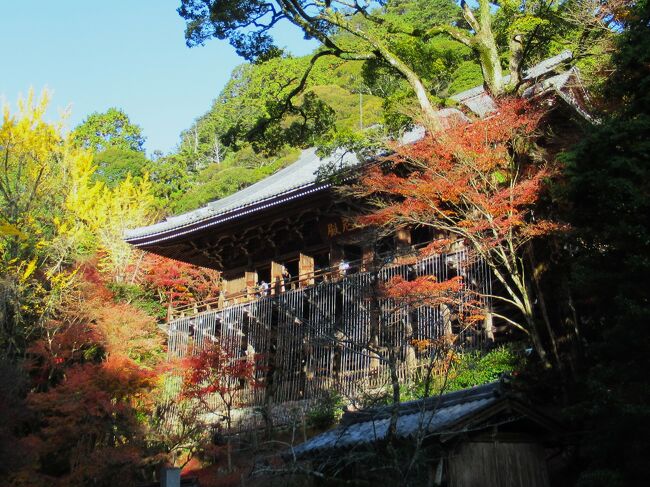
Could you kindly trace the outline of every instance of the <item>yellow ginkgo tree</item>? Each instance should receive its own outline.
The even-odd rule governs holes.
[[[146,176],[135,180],[129,176],[111,189],[91,179],[96,169],[91,151],[74,147],[67,139],[63,131],[63,120],[53,123],[44,119],[50,97],[46,91],[38,98],[30,91],[27,97],[18,101],[16,113],[4,106],[0,135],[0,353],[11,354],[20,353],[62,302],[63,295],[72,288],[76,260],[81,256],[99,253],[102,257],[103,268],[118,280],[123,279],[131,258],[130,249],[121,241],[124,227],[148,223],[153,213],[151,186]]]
[[[70,163],[65,154],[62,122],[50,123],[44,119],[50,96],[45,91],[37,100],[31,90],[27,97],[18,101],[16,113],[12,113],[8,106],[3,107],[2,122],[0,127],[0,349],[7,354],[19,353],[38,330],[44,319],[57,304],[58,299],[70,280],[61,278],[69,249],[62,246],[54,221],[65,218],[64,204]]]

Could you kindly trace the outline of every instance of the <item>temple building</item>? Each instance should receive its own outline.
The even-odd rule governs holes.
[[[400,376],[407,376],[432,352],[426,347],[417,347],[413,343],[433,343],[445,336],[454,336],[458,347],[477,347],[494,339],[489,300],[477,297],[491,294],[491,276],[486,264],[470,258],[461,241],[440,255],[420,257],[416,248],[440,237],[421,227],[403,228],[390,235],[373,235],[366,229],[355,228],[353,220],[363,203],[342,197],[329,180],[317,177],[321,169],[335,167],[353,174],[361,164],[353,153],[339,153],[322,160],[312,148],[303,151],[297,161],[271,176],[232,195],[185,214],[170,217],[159,223],[127,232],[126,241],[140,249],[188,263],[215,269],[222,273],[222,292],[217,300],[174,311],[168,322],[169,356],[184,356],[217,341],[233,343],[239,354],[263,356],[266,366],[259,373],[265,388],[249,392],[243,403],[251,407],[281,405],[293,401],[309,401],[333,390],[351,398],[369,388],[386,386],[390,357],[397,362]],[[442,281],[460,275],[466,285],[456,298],[457,305],[396,303],[377,294],[377,287],[398,275],[407,280],[427,275]],[[571,56],[565,52],[529,70],[529,97],[546,96],[573,109],[580,116],[584,116],[579,85],[573,69],[556,76],[553,71]],[[494,103],[480,87],[455,96],[456,101],[483,117]],[[479,299],[486,312],[484,322],[470,328],[459,319],[464,304]],[[402,143],[413,142],[424,135],[418,128],[405,136]],[[466,117],[459,109],[445,109],[445,117]]]

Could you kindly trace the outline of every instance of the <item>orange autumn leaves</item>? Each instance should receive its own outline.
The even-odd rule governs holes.
[[[360,219],[360,223],[391,226],[400,224],[427,225],[461,238],[479,242],[485,248],[501,245],[506,240],[516,248],[532,238],[559,230],[563,227],[555,222],[535,217],[533,210],[545,190],[547,181],[556,175],[556,168],[537,158],[532,144],[542,113],[521,100],[507,100],[500,103],[499,110],[488,118],[453,127],[445,131],[431,134],[415,144],[400,147],[381,164],[374,165],[365,173],[356,189],[357,193],[372,197],[378,206],[376,210]]]

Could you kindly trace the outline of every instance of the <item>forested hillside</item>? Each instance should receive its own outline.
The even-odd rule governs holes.
[[[178,12],[186,23],[185,40],[190,47],[221,39],[231,43],[243,60],[210,105],[180,135],[174,151],[145,153],[142,129],[119,107],[91,114],[69,132],[49,111],[50,93],[31,94],[4,109],[0,135],[0,374],[0,472],[12,486],[134,485],[154,479],[159,465],[173,465],[201,473],[202,485],[268,485],[272,482],[339,482],[296,463],[274,470],[277,451],[333,424],[347,405],[336,395],[328,396],[290,429],[260,431],[249,437],[221,438],[203,415],[204,383],[210,381],[209,393],[233,394],[231,383],[253,385],[256,379],[250,362],[237,362],[220,349],[181,364],[167,360],[165,321],[172,309],[216,298],[221,290],[221,274],[142,252],[124,242],[124,230],[149,225],[237,192],[295,162],[303,149],[317,147],[322,154],[343,147],[364,155],[382,153],[382,166],[363,172],[346,194],[369,199],[369,211],[357,223],[395,230],[414,223],[462,239],[491,268],[506,303],[500,325],[511,341],[502,347],[466,353],[449,343],[413,343],[415,347],[441,347],[424,378],[370,394],[363,405],[391,404],[485,383],[511,373],[515,389],[532,397],[568,429],[562,484],[584,487],[637,485],[650,475],[645,457],[650,429],[648,366],[648,208],[650,49],[648,1],[456,2],[449,0],[391,0],[378,2],[224,1],[181,0]],[[526,78],[527,69],[568,49],[573,55],[558,70],[576,67],[589,120],[571,113],[566,124],[541,97],[522,97],[539,80]],[[463,284],[426,280],[392,281],[384,297],[413,301],[456,291]],[[271,32],[289,22],[320,44],[309,56],[295,57],[275,45]],[[450,97],[482,85],[498,107],[484,120]],[[423,125],[431,136],[404,149],[392,141],[415,125]],[[439,110],[449,108],[461,110],[469,124],[447,128]],[[385,475],[401,485],[418,485],[410,470],[396,467]],[[399,457],[391,442],[377,454],[388,464]],[[450,242],[440,240],[421,251],[436,253]],[[261,465],[274,475],[256,479],[252,472]],[[467,311],[468,323],[485,318]]]

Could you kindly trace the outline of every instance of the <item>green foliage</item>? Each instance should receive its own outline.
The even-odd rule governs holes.
[[[267,158],[254,152],[251,146],[247,146],[239,151],[230,153],[222,164],[211,164],[196,175],[194,185],[180,196],[173,205],[173,211],[180,212],[194,209],[208,202],[224,197],[248,186],[268,176],[295,161],[300,153],[297,149],[285,150],[278,156]]]
[[[367,94],[362,94],[361,99],[359,93],[353,93],[337,85],[327,85],[325,86],[316,86],[311,90],[334,111],[336,131],[360,129],[360,111],[362,112],[363,120],[363,127],[368,127],[380,123],[382,119],[382,99],[376,96]]]
[[[453,2],[445,0],[393,0],[386,3],[386,13],[385,18],[394,25],[404,25],[420,31],[425,31],[434,25],[444,24],[451,21],[456,21],[460,20],[460,7]]]
[[[495,381],[505,374],[512,373],[523,367],[524,361],[515,351],[513,347],[507,346],[501,346],[487,352],[483,351],[478,351],[461,352],[454,356],[448,371],[443,367],[441,372],[434,373],[429,377],[424,373],[418,376],[414,383],[405,388],[402,395],[402,401],[419,399],[424,398],[428,389],[428,396],[455,391],[485,384]],[[385,400],[388,404],[390,395],[386,392]]]
[[[448,88],[449,95],[453,95],[478,86],[482,83],[482,76],[480,67],[475,62],[469,61],[464,61],[458,65],[458,66],[451,76],[452,80]]]
[[[135,178],[142,178],[148,170],[148,167],[151,163],[142,151],[138,151],[112,146],[94,155],[94,164],[98,167],[92,178],[93,181],[100,181],[110,188],[114,188],[118,183],[126,179],[128,174]]]
[[[333,392],[327,392],[324,396],[320,398],[314,406],[307,412],[307,421],[312,426],[321,429],[325,429],[337,423],[340,419],[343,413],[343,409],[345,406],[345,402],[340,394]]]
[[[503,374],[512,372],[521,366],[521,358],[517,356],[511,348],[503,346],[485,353],[479,351],[469,352],[461,354],[459,361],[453,366],[449,376],[448,391],[453,391],[484,384],[498,380]]]
[[[72,142],[78,146],[98,152],[111,148],[135,151],[143,151],[144,138],[140,127],[132,123],[125,112],[117,108],[110,108],[104,113],[96,112],[88,116],[81,124],[76,127],[71,135]]]
[[[650,184],[650,142],[647,135],[650,131],[650,3],[645,0],[636,3],[626,17],[628,23],[619,41],[619,50],[614,56],[614,71],[606,87],[607,103],[615,108],[565,157],[569,181],[568,196],[570,207],[568,217],[577,235],[572,263],[573,291],[576,297],[583,335],[588,344],[587,369],[580,381],[571,415],[580,429],[588,431],[580,447],[586,467],[579,485],[633,485],[650,474],[644,451],[648,449],[648,433],[650,426],[650,390],[646,371],[650,366],[650,337],[647,318],[650,314],[650,292],[648,246],[650,242],[650,227],[647,216],[650,212],[650,199],[647,189]]]
[[[193,177],[196,175],[196,171],[190,167],[191,158],[177,154],[171,154],[151,162],[150,169],[150,178],[152,185],[152,193],[156,200],[156,205],[162,210],[169,208],[173,202],[182,197],[191,186]]]
[[[144,289],[140,286],[135,284],[113,282],[107,284],[108,289],[111,291],[116,302],[121,302],[129,304],[142,311],[148,315],[158,319],[163,319],[166,317],[167,309],[159,300],[157,296],[150,290]]]

